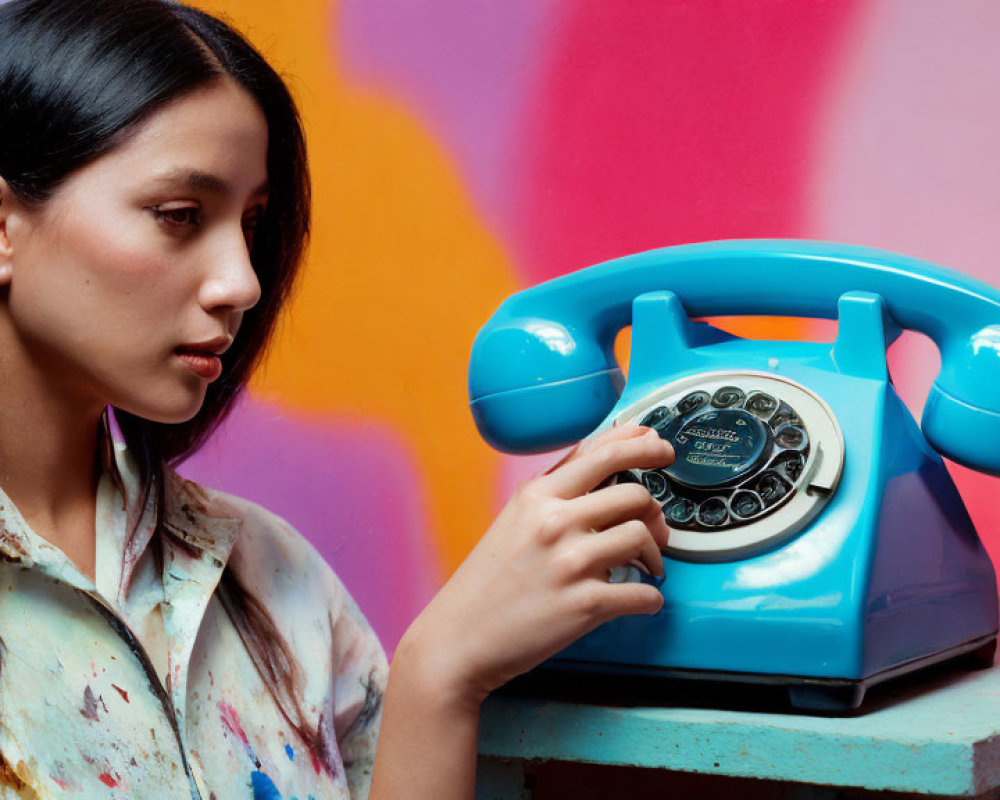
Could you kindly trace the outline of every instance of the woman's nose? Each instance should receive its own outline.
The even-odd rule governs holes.
[[[206,280],[202,283],[199,299],[202,306],[207,310],[213,310],[219,308],[229,308],[239,311],[245,311],[253,307],[260,300],[261,288],[257,275],[252,264],[245,239],[241,230],[239,236],[230,236],[211,256],[211,263]]]

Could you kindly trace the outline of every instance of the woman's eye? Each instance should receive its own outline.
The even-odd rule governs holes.
[[[255,235],[261,222],[263,214],[263,210],[257,209],[246,214],[242,219],[241,223],[248,249],[252,248]]]
[[[153,213],[157,221],[165,225],[179,228],[200,226],[201,222],[200,208],[194,206],[174,207],[152,206],[148,208]]]

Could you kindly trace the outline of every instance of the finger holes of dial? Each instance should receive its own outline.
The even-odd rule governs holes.
[[[665,505],[663,509],[664,518],[668,525],[681,525],[689,523],[693,520],[697,509],[696,504],[688,498],[682,497],[675,497]]]
[[[797,425],[801,424],[799,418],[793,409],[786,402],[780,402],[777,409],[773,414],[769,420],[769,424],[773,430],[778,430],[784,425]]]
[[[727,408],[735,405],[744,399],[744,392],[737,387],[733,386],[725,386],[716,390],[711,400],[712,405],[717,408]]]
[[[732,516],[737,519],[744,520],[751,518],[762,511],[764,506],[763,501],[757,493],[750,490],[743,489],[735,492],[729,502],[729,509]]]
[[[778,406],[778,401],[772,396],[762,392],[758,392],[751,395],[745,402],[744,407],[756,416],[765,421],[774,413]]]
[[[808,445],[808,437],[804,429],[792,424],[785,424],[778,428],[775,433],[775,441],[778,446],[788,450],[802,450]]]
[[[710,401],[710,396],[707,392],[699,390],[688,394],[677,404],[677,413],[683,415],[688,414],[700,408]]]
[[[668,406],[659,406],[650,411],[643,419],[640,424],[644,426],[656,429],[660,428],[668,422],[671,416]]]
[[[634,484],[643,485],[643,480],[632,471],[623,471],[615,474],[613,484]]]
[[[787,495],[791,488],[789,482],[774,470],[767,470],[758,477],[754,485],[756,491],[766,507],[774,505]]]
[[[642,482],[645,487],[653,497],[662,502],[669,498],[671,494],[670,485],[666,475],[659,470],[645,472],[642,477]]]
[[[712,497],[705,500],[699,505],[697,515],[697,520],[702,526],[713,528],[723,525],[728,521],[729,516],[726,499],[722,497]]]
[[[772,468],[789,481],[790,483],[795,484],[801,476],[804,469],[806,460],[803,453],[795,452],[785,452],[778,456],[772,464]]]

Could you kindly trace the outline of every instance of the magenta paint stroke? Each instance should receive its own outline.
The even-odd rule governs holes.
[[[220,718],[226,728],[231,734],[237,738],[242,745],[247,756],[254,766],[259,769],[261,765],[259,760],[256,755],[240,722],[238,713],[234,707],[229,703],[225,701],[219,701],[217,704],[220,714]]]
[[[195,481],[253,500],[282,517],[309,539],[340,577],[380,637],[385,648],[391,652],[408,625],[430,599],[437,585],[438,561],[431,546],[422,536],[429,526],[418,464],[398,435],[374,422],[361,419],[305,418],[245,395],[206,446],[178,470]]]
[[[332,34],[345,72],[352,81],[380,88],[392,94],[418,115],[456,159],[477,208],[503,234],[513,223],[514,190],[519,179],[511,169],[526,107],[531,107],[539,72],[547,67],[551,57],[550,39],[567,4],[562,0],[507,0],[503,2],[471,3],[460,0],[430,0],[418,3],[401,3],[396,0],[343,0],[332,14]]]

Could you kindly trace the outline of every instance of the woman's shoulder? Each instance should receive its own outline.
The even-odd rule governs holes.
[[[246,587],[253,587],[254,593],[272,612],[282,616],[307,608],[325,608],[327,615],[334,618],[343,612],[359,614],[342,582],[308,539],[281,517],[251,500],[197,483],[171,470],[165,474],[165,514],[168,525],[173,519],[176,527],[183,527],[185,536],[216,543],[229,537],[231,548],[226,557],[227,564]]]
[[[290,646],[304,675],[303,697],[306,707],[321,710],[318,724],[328,726],[329,735],[337,741],[350,783],[367,786],[388,672],[387,658],[378,638],[337,576],[312,544],[287,521],[251,500],[204,486],[170,471],[166,475],[166,512],[198,536],[234,536],[227,566],[268,612]]]
[[[263,583],[282,575],[295,579],[340,584],[331,568],[307,538],[284,519],[254,501],[190,480],[167,466],[163,472],[163,521],[173,536],[188,548],[209,553],[231,564],[244,576]],[[144,498],[147,506],[155,500],[142,491],[139,470],[133,454],[124,443],[116,442],[113,455],[114,474],[124,495],[130,518],[143,512],[135,504]]]
[[[167,515],[178,517],[197,535],[217,535],[227,528],[235,538],[227,563],[241,583],[251,591],[293,640],[310,631],[324,630],[322,638],[346,661],[338,664],[338,672],[351,667],[356,656],[374,664],[377,672],[383,672],[385,657],[377,636],[339,578],[311,543],[287,521],[253,501],[185,479],[174,471],[167,474]]]

